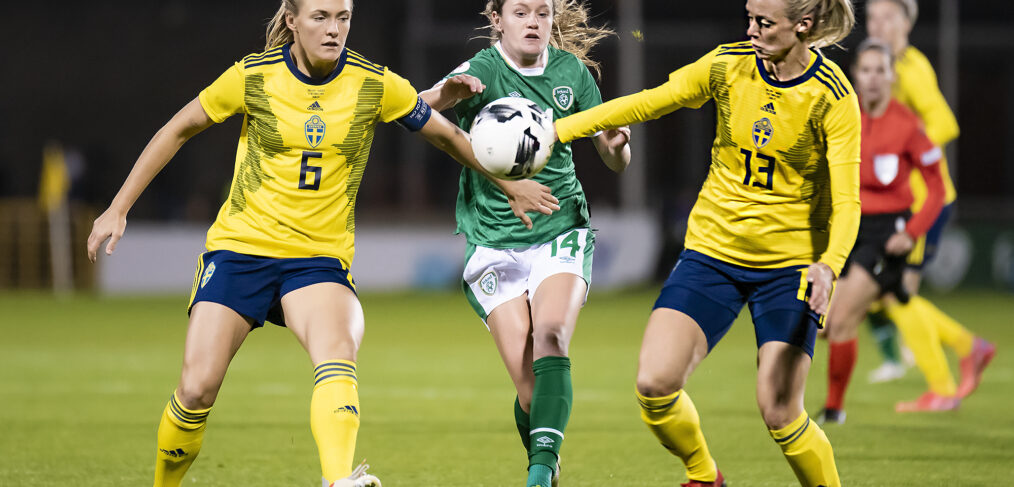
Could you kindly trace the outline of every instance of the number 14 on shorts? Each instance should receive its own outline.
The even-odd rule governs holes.
[[[581,249],[579,238],[581,233],[577,230],[572,231],[559,236],[551,242],[551,257],[560,259],[566,262],[573,262],[576,258]]]

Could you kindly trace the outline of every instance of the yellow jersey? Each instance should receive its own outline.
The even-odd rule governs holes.
[[[667,84],[614,100],[560,120],[556,124],[560,140],[565,142],[603,130],[656,118],[682,107],[698,108],[713,98],[718,117],[709,173],[690,216],[685,247],[732,264],[755,268],[774,268],[823,262],[839,275],[854,242],[860,217],[859,184],[861,119],[857,96],[840,68],[813,49],[804,75],[790,81],[777,81],[770,76],[748,42],[721,45],[697,61],[670,74]]]
[[[244,57],[199,94],[200,105],[214,122],[221,122],[234,114],[243,113],[244,120],[236,154],[235,169],[229,195],[208,232],[206,246],[208,250],[228,250],[244,254],[278,258],[315,257],[322,256],[338,258],[348,267],[354,256],[355,204],[377,123],[408,119],[422,111],[416,90],[402,77],[346,48],[341,55],[336,69],[326,79],[315,79],[301,73],[294,64],[287,45]]]
[[[896,80],[892,90],[894,98],[913,111],[922,120],[926,134],[935,145],[942,148],[959,136],[960,130],[956,119],[939,88],[934,69],[924,54],[914,47],[910,45],[895,62]],[[919,171],[911,171],[910,182],[914,198],[913,211],[918,212],[926,198],[927,192],[925,183]],[[940,161],[945,189],[945,205],[956,200],[956,192],[945,157]]]

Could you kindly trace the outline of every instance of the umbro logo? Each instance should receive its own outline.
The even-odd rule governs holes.
[[[519,92],[517,91],[513,91],[507,94],[511,97],[521,98],[522,96],[523,95]]]
[[[761,108],[762,111],[775,115],[777,114],[774,107],[773,103],[769,102]]]
[[[323,109],[317,101],[314,101],[307,109],[311,111],[323,111]]]
[[[551,438],[547,436],[544,436],[537,438],[536,441],[540,447],[550,447],[555,441]]]

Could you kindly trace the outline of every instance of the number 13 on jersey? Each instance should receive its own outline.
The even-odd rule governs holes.
[[[751,150],[741,148],[740,151],[744,157],[745,175],[743,182],[744,185],[757,187],[772,190],[776,160],[774,157],[765,155]]]

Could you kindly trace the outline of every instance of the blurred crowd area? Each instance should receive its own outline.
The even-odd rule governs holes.
[[[3,203],[0,233],[11,236],[30,212],[23,203],[38,196],[44,145],[57,140],[75,159],[69,198],[82,227],[108,204],[148,140],[177,111],[235,61],[264,47],[264,27],[279,5],[277,1],[213,2],[177,0],[162,2],[23,2],[8,6],[10,38],[19,40],[7,52],[0,101],[0,199]],[[957,224],[998,230],[1014,228],[1014,61],[1014,12],[1001,0],[923,0],[911,40],[934,64],[963,132],[949,150],[958,193]],[[602,63],[601,91],[605,100],[625,94],[620,80],[640,79],[644,89],[664,82],[669,72],[696,59],[719,43],[743,40],[746,23],[742,0],[703,1],[641,0],[638,17],[620,16],[629,0],[588,0],[594,23],[612,26],[618,35],[603,42],[592,55]],[[708,170],[715,110],[709,104],[699,111],[684,110],[644,126],[632,142],[643,152],[632,164],[644,167],[638,182],[627,185],[601,164],[590,142],[575,142],[575,159],[594,214],[597,209],[649,210],[659,217],[669,255],[681,245],[682,223]],[[359,0],[348,45],[375,62],[389,66],[423,91],[490,42],[482,38],[484,0]],[[395,125],[379,126],[356,209],[362,219],[435,221],[452,226],[459,165]],[[129,218],[206,225],[212,221],[229,188],[242,116],[233,118],[188,141],[135,205]],[[858,27],[842,48],[825,49],[825,54],[844,67],[852,63],[849,49],[864,39],[864,1],[857,1]],[[632,47],[643,55],[643,63],[623,61]],[[941,35],[942,27],[959,28],[949,44]],[[621,71],[639,65],[633,79]]]

